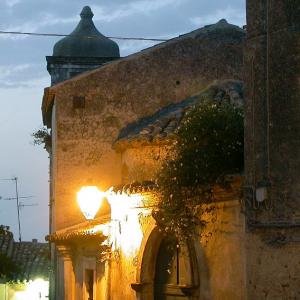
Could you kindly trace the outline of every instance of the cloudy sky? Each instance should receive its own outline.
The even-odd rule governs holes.
[[[30,206],[22,208],[21,215],[22,236],[24,241],[36,238],[43,241],[48,231],[48,155],[42,147],[32,145],[31,133],[42,125],[40,106],[44,87],[49,86],[50,78],[46,70],[45,55],[52,55],[52,47],[59,38],[47,37],[32,37],[0,34],[0,101],[1,105],[0,114],[0,179],[9,179],[16,175],[19,179],[20,196],[35,196],[30,199],[20,199],[23,204],[38,204],[38,206]],[[83,6],[90,5],[94,13],[94,21],[98,29],[107,36],[170,38],[216,22],[222,18],[226,18],[228,22],[241,26],[245,24],[245,0],[103,0],[0,0],[0,30],[8,31],[38,32],[67,34],[71,32],[79,21],[79,14]],[[17,213],[15,201],[0,200],[0,224],[9,225],[17,238]],[[118,41],[122,57],[152,45],[152,42],[126,41]],[[15,197],[14,182],[0,180],[0,196],[4,198]]]

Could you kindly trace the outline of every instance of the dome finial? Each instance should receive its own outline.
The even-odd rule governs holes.
[[[76,27],[72,32],[72,33],[60,40],[56,43],[53,49],[53,56],[70,57],[89,57],[96,58],[94,57],[111,58],[120,58],[119,48],[116,42],[113,41],[106,37],[98,31],[93,22],[92,18],[94,14],[89,6],[84,6],[80,15],[81,19]],[[91,39],[86,39],[78,38],[78,36],[92,36],[97,38]]]
[[[82,12],[80,14],[81,18],[84,19],[92,19],[94,15],[90,7],[89,6],[85,6],[84,8],[83,6]]]

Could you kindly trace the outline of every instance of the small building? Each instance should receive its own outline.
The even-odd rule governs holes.
[[[49,291],[50,258],[49,243],[41,243],[34,239],[30,242],[15,242],[13,236],[8,227],[1,225],[0,228],[0,253],[12,263],[16,269],[11,275],[9,279],[4,277],[0,279],[0,300],[33,300],[48,299]]]

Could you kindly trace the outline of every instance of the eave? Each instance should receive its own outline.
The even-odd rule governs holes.
[[[230,201],[234,199],[241,199],[242,195],[243,176],[240,174],[233,174],[231,175],[226,175],[225,180],[226,184],[220,185],[217,184],[211,187],[211,199],[210,203]],[[142,182],[135,182],[128,184],[114,187],[114,192],[121,194],[147,194],[147,193],[159,195],[159,186],[155,182],[149,181]],[[201,186],[198,188],[191,190],[188,188],[184,188],[181,193],[188,198],[197,198],[202,192]]]
[[[101,231],[94,231],[95,226],[107,223],[111,218],[107,215],[101,217],[94,220],[88,221],[63,229],[57,231],[50,234],[45,237],[46,241],[53,243],[60,244],[76,242],[87,241],[96,241],[102,243],[106,238]]]
[[[43,124],[49,128],[51,128],[52,106],[53,108],[53,106],[55,95],[55,94],[51,87],[48,87],[44,89],[44,93],[42,103],[42,107],[41,107],[43,119]]]
[[[61,243],[80,242],[89,241],[89,242],[93,241],[97,241],[101,244],[106,238],[106,236],[104,236],[102,232],[91,232],[87,230],[82,230],[80,231],[73,231],[69,232],[59,233],[56,232],[50,235],[46,236],[46,240],[53,243],[57,244]]]

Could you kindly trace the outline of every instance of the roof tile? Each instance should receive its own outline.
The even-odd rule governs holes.
[[[243,106],[243,85],[241,81],[233,80],[225,80],[223,81],[219,81],[213,84],[206,89],[193,96],[178,103],[169,105],[161,109],[154,114],[150,116],[140,119],[135,122],[129,124],[121,130],[115,144],[116,149],[123,149],[129,147],[136,147],[138,142],[143,144],[146,142],[152,143],[157,142],[163,142],[168,143],[169,139],[175,133],[187,111],[191,110],[198,102],[208,98],[216,102],[227,101],[237,106]]]

